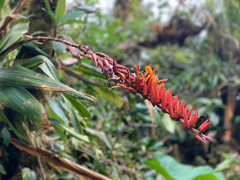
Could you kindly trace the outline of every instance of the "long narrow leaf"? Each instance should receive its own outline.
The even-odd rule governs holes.
[[[29,60],[21,66],[28,68],[35,68],[37,66],[47,75],[53,79],[57,81],[59,81],[59,79],[57,71],[55,67],[51,61],[52,60],[50,60],[46,57],[42,55],[37,55],[39,56],[36,56]]]
[[[65,24],[69,24],[71,23],[80,21],[81,17],[84,13],[80,11],[72,11],[70,12],[69,12],[62,17],[59,21],[59,24],[63,25]]]
[[[58,122],[57,120],[49,118],[49,121],[54,128],[59,128],[66,131],[68,133],[72,136],[78,139],[79,140],[87,142],[89,142],[89,138],[88,137],[84,135],[78,134],[75,132],[69,127],[65,125]]]
[[[20,23],[22,24],[17,24],[13,27],[11,29],[2,39],[0,42],[0,53],[2,52],[10,46],[19,40],[22,35],[26,33],[28,30],[28,23]]]
[[[61,108],[61,103],[63,102],[58,102],[60,101],[56,98],[57,99],[54,99],[50,101],[48,110],[49,114],[50,117],[55,119],[62,123],[67,125],[69,121],[64,112],[62,106]]]
[[[90,118],[91,116],[86,107],[78,100],[68,96],[65,96],[69,101],[72,105],[72,106],[76,108],[76,109],[83,118]]]
[[[43,75],[30,70],[25,68],[21,66],[17,66],[13,69],[9,69],[7,70],[2,69],[0,72],[0,83],[7,85],[21,87],[27,88],[38,89],[53,91],[61,92],[68,95],[78,99],[82,99],[92,101],[94,101],[95,98],[93,96],[82,93],[75,90],[61,83]]]
[[[6,116],[1,108],[0,109],[0,119],[1,119],[9,125],[11,129],[19,139],[28,144],[30,144],[29,140],[27,139],[20,133],[18,131],[11,123]]]
[[[55,13],[56,21],[58,22],[62,17],[64,13],[65,9],[66,0],[59,0],[57,5]]]
[[[10,87],[1,85],[0,88],[0,103],[2,103],[2,105],[10,108],[13,109],[21,114],[22,114],[28,117],[32,120],[36,122],[40,123],[44,120],[47,120],[47,116],[43,107],[41,103],[31,94],[26,90],[24,88],[18,87]]]

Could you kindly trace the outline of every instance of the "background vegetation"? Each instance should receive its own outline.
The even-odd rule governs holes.
[[[119,0],[102,2],[95,0],[76,1],[54,0],[0,0],[0,7],[0,123],[1,136],[0,141],[0,171],[2,179],[146,179],[150,180],[177,179],[182,180],[221,179],[240,180],[239,132],[240,128],[239,99],[239,40],[240,22],[239,18],[240,4],[238,0],[168,1]],[[94,52],[102,52],[121,64],[130,68],[137,64],[141,66],[143,72],[146,65],[161,67],[157,70],[159,79],[169,78],[165,85],[200,113],[198,124],[209,118],[212,124],[206,134],[215,141],[204,144],[197,140],[191,132],[186,131],[182,125],[173,121],[165,114],[138,95],[132,95],[128,91],[120,89],[108,90],[115,82],[108,82],[102,72],[87,58],[81,58],[78,51],[59,42],[45,41],[27,41],[33,36],[44,36],[55,37],[86,46]]]

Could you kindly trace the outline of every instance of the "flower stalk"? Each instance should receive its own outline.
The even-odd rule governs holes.
[[[136,65],[135,67],[136,71],[136,76],[130,73],[130,70],[126,67],[119,64],[110,58],[106,55],[102,53],[91,53],[92,54],[88,54],[87,57],[92,60],[101,67],[104,74],[108,80],[114,80],[119,82],[116,86],[109,88],[112,89],[120,87],[126,89],[130,92],[134,94],[138,93],[142,95],[144,99],[148,99],[153,105],[161,109],[164,113],[168,113],[173,121],[177,121],[183,124],[185,128],[191,130],[195,134],[197,139],[203,142],[207,140],[213,141],[211,138],[203,134],[207,130],[211,123],[208,119],[200,125],[198,129],[194,128],[196,123],[198,119],[198,112],[195,112],[192,116],[193,108],[189,110],[187,105],[186,107],[184,101],[178,102],[178,96],[173,97],[170,89],[166,90],[164,82],[168,80],[166,79],[159,80],[155,72],[157,67],[153,70],[148,66],[145,67],[146,74],[140,73],[140,66]],[[86,52],[81,52],[80,55],[82,56],[86,56]]]
[[[29,38],[23,42],[25,43],[37,40],[49,40],[54,41],[61,42],[67,45],[72,54],[83,57],[86,56],[94,62],[95,66],[100,66],[104,75],[105,75],[108,80],[113,80],[118,81],[117,86],[109,88],[112,89],[120,87],[126,89],[130,92],[134,94],[138,93],[142,95],[144,99],[149,100],[153,105],[161,109],[164,113],[168,113],[173,121],[177,121],[183,124],[185,128],[192,131],[195,135],[197,139],[205,143],[207,139],[208,140],[213,141],[211,138],[203,134],[207,130],[211,123],[208,119],[200,125],[198,129],[195,129],[195,125],[198,119],[198,112],[192,115],[193,109],[188,110],[188,106],[186,106],[184,101],[178,102],[178,96],[173,97],[170,89],[165,89],[164,82],[168,80],[166,79],[159,80],[155,72],[157,67],[153,70],[148,66],[145,67],[146,74],[140,73],[140,68],[137,64],[135,67],[136,71],[136,76],[130,73],[130,70],[126,67],[116,62],[108,56],[106,54],[98,52],[94,53],[88,48],[85,46],[75,44],[68,41],[56,38],[46,37],[34,37],[26,36]],[[76,49],[80,50],[80,53],[76,54]]]

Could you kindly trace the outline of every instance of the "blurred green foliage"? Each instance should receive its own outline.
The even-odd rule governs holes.
[[[109,91],[109,85],[115,85],[106,81],[99,68],[86,58],[74,57],[66,46],[59,43],[53,43],[54,57],[47,54],[34,44],[30,43],[22,45],[29,51],[38,53],[20,66],[13,67],[16,57],[20,52],[16,47],[3,56],[5,50],[21,41],[22,35],[27,32],[28,18],[22,18],[19,24],[10,27],[0,42],[0,108],[5,110],[0,110],[1,146],[8,146],[10,137],[17,137],[26,143],[37,141],[40,146],[58,155],[64,157],[113,179],[159,179],[192,179],[196,180],[205,179],[239,179],[239,173],[239,109],[238,98],[233,119],[235,131],[232,136],[233,142],[226,144],[222,141],[221,136],[224,132],[224,112],[227,107],[224,90],[227,86],[239,86],[239,33],[240,23],[238,18],[240,5],[237,0],[214,0],[206,1],[199,5],[194,1],[187,1],[178,8],[176,19],[188,19],[197,24],[206,24],[203,30],[195,36],[187,36],[182,45],[168,42],[155,44],[151,47],[144,46],[144,42],[157,40],[157,32],[153,25],[165,25],[176,7],[168,1],[145,3],[138,0],[126,1],[128,8],[122,8],[120,1],[112,8],[106,6],[106,11],[102,8],[95,8],[101,3],[95,0],[77,1],[71,4],[67,2],[65,10],[65,0],[60,0],[54,13],[51,9],[50,1],[44,0],[46,7],[42,9],[51,17],[58,37],[66,37],[77,44],[87,45],[93,52],[103,52],[121,64],[132,67],[137,63],[143,67],[147,65],[160,65],[158,72],[159,77],[169,79],[165,86],[200,112],[199,124],[208,117],[212,123],[208,135],[216,140],[216,143],[202,144],[196,140],[194,136],[155,107],[147,106],[146,102],[139,95],[132,95],[123,90],[115,90]],[[41,175],[18,162],[23,179],[36,179]],[[55,173],[54,179],[78,179],[75,175],[51,166]],[[0,162],[0,174],[12,173],[5,166],[10,158],[7,154],[3,154],[3,158]],[[7,0],[0,8],[4,15],[9,15],[9,4]],[[40,123],[44,120],[43,112],[47,117],[47,121],[52,127]],[[51,170],[45,169],[47,178],[51,176]],[[36,103],[34,107],[27,104],[29,100]],[[31,108],[35,108],[37,112],[33,118]],[[58,67],[62,63],[66,66],[65,70]],[[34,78],[37,73],[43,73],[38,78]],[[44,141],[42,137],[47,137],[50,142]],[[159,6],[157,13],[152,10]],[[22,75],[30,81],[18,77]],[[97,99],[92,103],[92,95]],[[44,93],[34,88],[45,90]],[[172,26],[179,22],[174,20]],[[16,91],[17,96],[10,95]],[[0,15],[2,23],[4,18]],[[7,82],[9,76],[11,81]]]

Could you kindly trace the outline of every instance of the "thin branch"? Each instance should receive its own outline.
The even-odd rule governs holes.
[[[36,156],[40,158],[44,161],[48,163],[52,163],[55,166],[60,168],[61,169],[65,170],[70,173],[75,174],[76,174],[76,176],[83,179],[84,180],[111,180],[111,179],[103,175],[93,171],[80,165],[73,162],[65,158],[60,158],[56,155],[55,155],[48,151],[40,148],[36,148],[29,146],[21,141],[15,138],[11,138],[11,143],[18,148],[34,156]]]

